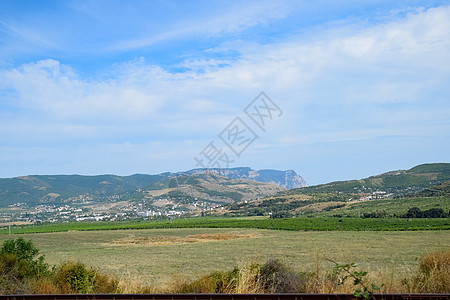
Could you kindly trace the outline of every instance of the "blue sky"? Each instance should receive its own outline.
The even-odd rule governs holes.
[[[255,169],[294,169],[310,184],[364,177],[395,169],[406,169],[425,162],[450,162],[450,1],[39,1],[1,0],[0,5],[0,178],[32,174],[150,174],[196,168],[196,160],[211,142],[231,159],[230,167],[249,166]],[[258,136],[238,157],[233,153],[219,136],[237,116]],[[264,132],[244,113],[244,109],[263,90],[283,112],[267,121]]]

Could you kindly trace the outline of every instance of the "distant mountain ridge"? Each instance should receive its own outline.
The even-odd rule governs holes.
[[[59,204],[76,201],[80,197],[98,202],[113,201],[128,193],[138,193],[142,189],[148,190],[164,188],[169,183],[169,179],[209,173],[235,180],[250,180],[270,184],[276,184],[282,187],[296,187],[305,184],[302,178],[293,171],[284,171],[270,170],[254,171],[250,168],[235,168],[231,169],[210,170],[198,169],[175,173],[168,172],[155,175],[137,174],[129,176],[105,175],[92,176],[74,175],[35,175],[12,178],[0,178],[0,208],[19,203],[24,203],[28,205],[46,204]],[[237,191],[235,199],[245,199],[249,196],[264,196],[264,191],[272,192],[283,190],[269,187],[258,187],[250,182],[242,181],[241,186],[249,185],[247,196],[244,187],[242,191]],[[209,184],[209,188],[217,192],[209,190],[208,193],[197,192],[203,196],[223,193],[217,191],[218,185]],[[205,191],[206,181],[219,181],[211,177],[205,177],[202,182]],[[236,181],[231,183],[220,178],[222,184],[237,185]],[[227,202],[232,201],[233,197],[225,197]],[[232,189],[227,192],[232,194]],[[171,194],[176,193],[172,189]]]
[[[150,185],[165,179],[165,177],[160,175],[148,175],[136,174],[129,176],[105,175],[92,176],[74,175],[40,175],[24,176],[13,178],[0,178],[0,207],[2,207],[21,202],[29,204],[46,203],[59,204],[68,199],[83,195],[87,195],[92,198],[105,199],[110,196]]]
[[[307,187],[308,185],[304,179],[300,176],[293,170],[286,170],[286,171],[266,169],[258,170],[254,170],[248,167],[236,167],[238,168],[218,169],[220,168],[206,169],[195,169],[184,172],[190,175],[205,173],[211,173],[219,175],[233,179],[245,179],[262,182],[276,184],[283,187],[290,189],[295,188]]]
[[[218,203],[229,203],[253,200],[273,195],[287,189],[275,184],[253,181],[246,179],[233,179],[213,173],[207,173],[200,173],[189,175],[183,175],[168,178],[149,187],[143,189],[139,192],[143,198],[150,198],[154,200],[171,198],[174,202],[186,204],[186,201],[204,201]]]

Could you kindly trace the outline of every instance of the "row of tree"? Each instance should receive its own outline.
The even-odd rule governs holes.
[[[444,210],[440,208],[433,208],[426,210],[422,211],[419,207],[413,207],[409,209],[407,213],[400,217],[407,218],[445,218],[450,217],[450,210],[449,213],[444,212]]]

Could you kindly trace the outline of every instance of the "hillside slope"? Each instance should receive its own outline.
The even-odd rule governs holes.
[[[408,170],[401,170],[393,171],[359,180],[340,181],[297,189],[289,191],[289,194],[303,193],[315,193],[319,192],[330,193],[369,194],[382,191],[382,192],[391,193],[395,196],[405,195],[413,192],[417,192],[429,187],[439,184],[450,179],[450,163],[434,163],[432,164],[425,164],[419,165]]]
[[[138,174],[129,176],[104,175],[94,176],[70,175],[43,175],[25,176],[13,178],[0,178],[0,207],[4,207],[12,204],[25,203],[28,205],[35,205],[45,203],[60,204],[64,202],[69,202],[75,198],[82,196],[99,201],[105,200],[115,195],[150,185],[165,179],[165,177],[160,175],[145,175]]]
[[[262,197],[266,197],[287,189],[278,185],[243,179],[231,179],[227,177],[211,173],[203,173],[203,174],[184,176],[179,176],[175,178],[169,178],[164,181],[157,183],[142,190],[141,192],[146,198],[157,199],[170,199],[176,202],[186,202],[203,201],[219,203],[231,203],[235,202],[255,200]]]
[[[297,186],[304,180],[293,171],[264,170],[261,174],[249,168],[237,168],[233,169],[210,170],[198,169],[185,172],[173,173],[164,173],[157,175],[136,174],[129,176],[104,175],[94,176],[72,175],[37,175],[12,178],[0,178],[0,207],[6,207],[12,205],[36,206],[41,204],[58,205],[76,202],[81,203],[88,202],[92,203],[140,200],[146,198],[150,195],[164,197],[184,199],[183,201],[191,200],[196,198],[212,202],[229,202],[245,200],[272,195],[273,194],[286,189],[280,185]],[[172,186],[177,180],[185,184],[178,187]],[[185,191],[189,185],[189,192]]]
[[[360,180],[343,181],[296,189],[281,192],[273,196],[246,203],[236,203],[228,205],[225,211],[219,212],[234,215],[266,215],[271,214],[281,216],[303,215],[316,216],[397,216],[405,214],[409,208],[418,207],[423,210],[435,208],[443,208],[446,213],[450,207],[450,180],[450,164],[441,163],[420,165],[407,170],[392,171]]]
[[[423,190],[419,192],[409,195],[407,196],[412,197],[426,197],[441,196],[445,196],[450,197],[450,181],[446,181],[442,183]]]

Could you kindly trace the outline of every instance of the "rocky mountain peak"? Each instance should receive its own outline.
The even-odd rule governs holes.
[[[192,175],[208,172],[212,173],[233,179],[247,179],[260,182],[277,184],[277,185],[291,189],[294,188],[298,188],[308,186],[305,180],[300,176],[293,170],[274,170],[270,169],[254,170],[248,167],[235,167],[237,168],[217,169],[219,168],[207,169],[196,169],[190,170],[184,173]]]

